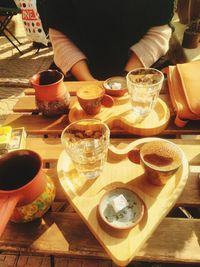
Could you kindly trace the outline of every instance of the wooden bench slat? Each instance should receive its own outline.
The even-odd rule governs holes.
[[[19,98],[17,102],[13,108],[13,112],[22,113],[28,112],[32,113],[33,112],[38,112],[38,109],[35,102],[35,96],[30,96],[26,97],[23,97]],[[70,102],[70,106],[72,106],[76,98],[72,96],[71,97]]]
[[[18,267],[30,266],[39,267],[54,267],[52,266],[59,267],[63,266],[68,267],[118,267],[110,260],[103,260],[93,259],[85,258],[87,259],[79,258],[61,257],[48,256],[30,255],[26,253],[20,253],[20,255],[18,255],[18,253],[13,254],[9,253],[2,253],[0,256],[0,266],[5,267],[13,266]]]
[[[37,115],[17,114],[10,114],[6,119],[3,125],[9,125],[15,128],[25,127],[27,133],[30,134],[39,135],[51,133],[52,134],[60,134],[63,129],[69,124],[68,117],[67,115],[60,116],[59,118],[46,118],[42,116]]]
[[[4,125],[10,125],[14,128],[25,127],[27,133],[38,135],[39,134],[61,134],[62,130],[69,124],[68,117],[67,115],[60,116],[59,118],[45,118],[45,117],[41,115],[19,114],[10,114],[6,119],[3,124]],[[199,121],[192,121],[190,122],[184,127],[183,128],[175,126],[174,121],[174,117],[171,117],[169,123],[167,127],[160,135],[172,135],[189,134],[193,135],[196,134],[200,134],[200,128]],[[112,129],[111,133],[125,136],[129,135],[133,136],[133,134],[127,133],[120,129]]]
[[[190,172],[190,174],[188,178],[188,180],[184,189],[179,199],[177,200],[176,205],[177,206],[181,206],[188,207],[195,206],[200,207],[200,186],[199,173],[195,172]],[[200,169],[199,167],[199,171],[200,173]]]
[[[72,81],[70,82],[64,82],[65,85],[71,96],[72,95],[76,95],[77,90],[81,88],[81,87],[87,85],[91,85],[92,83],[92,85],[96,84],[98,85],[102,85],[102,81]],[[35,94],[35,90],[32,88],[26,88],[24,91],[25,95],[33,95]]]
[[[63,147],[61,143],[60,138],[56,138],[52,137],[48,138],[40,138],[28,137],[26,141],[26,147],[30,149],[32,149],[38,152],[44,160],[46,162],[57,162],[57,158],[58,159],[60,154],[63,149]],[[185,153],[190,165],[200,165],[200,153],[199,155],[200,147],[200,140],[182,139],[168,139],[170,140],[176,144],[180,146],[180,147]],[[123,144],[124,148],[127,145],[135,139],[133,139],[111,138],[111,143],[116,146],[118,147],[119,143],[121,149]]]
[[[81,220],[76,213],[49,212],[40,220],[26,224],[19,224],[9,223],[0,240],[0,250],[21,251],[32,253],[39,253],[45,255],[50,255],[52,254],[56,256],[62,255],[69,256],[91,257],[108,259],[109,258],[101,246],[85,225]],[[199,240],[200,234],[199,219],[189,219],[165,218],[161,223],[152,236],[145,244],[138,253],[135,259],[140,260],[155,261],[169,261],[170,257],[173,262],[182,262],[186,261],[191,262],[196,262],[200,263],[200,251]],[[30,232],[30,224],[32,229]],[[192,251],[192,258],[190,254]]]
[[[16,112],[22,113],[25,112],[34,112],[38,111],[38,109],[35,102],[35,96],[33,95],[29,95],[31,96],[20,97],[15,105],[14,104],[13,111]],[[169,109],[172,114],[174,113],[171,104],[169,96],[166,94],[161,94],[160,97],[167,105]],[[71,96],[70,101],[70,106],[68,107],[71,107],[77,99],[75,96]]]
[[[73,258],[59,257],[55,257],[54,260],[55,267],[91,267],[117,267],[117,266],[112,264],[111,260],[107,260],[89,259],[81,259]]]

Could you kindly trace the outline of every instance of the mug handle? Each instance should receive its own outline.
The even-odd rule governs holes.
[[[110,106],[111,108],[114,104],[114,100],[110,95],[104,94],[102,99],[101,102],[102,105],[109,108]]]
[[[136,164],[140,164],[140,148],[134,147],[136,148],[134,148],[128,152],[128,159],[132,162]]]
[[[9,196],[1,198],[0,199],[0,232],[0,236],[1,236],[10,218],[11,217],[15,207],[17,204],[19,200],[19,195],[15,195],[17,196]]]

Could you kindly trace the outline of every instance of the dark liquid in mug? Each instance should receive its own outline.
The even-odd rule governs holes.
[[[162,167],[172,164],[173,160],[173,158],[171,157],[166,157],[153,153],[152,154],[148,154],[143,156],[143,157],[146,162],[159,167]]]
[[[62,77],[62,74],[56,71],[44,71],[40,74],[39,81],[39,85],[49,85],[59,81]]]
[[[40,167],[40,162],[38,159],[34,158],[29,155],[22,155],[8,159],[1,159],[0,162],[0,190],[8,190],[6,191],[18,189],[26,184],[32,180],[36,175],[37,174]]]

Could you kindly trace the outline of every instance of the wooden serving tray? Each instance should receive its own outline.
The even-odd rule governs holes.
[[[69,113],[69,121],[73,122],[80,119],[87,118],[95,118],[99,119],[104,122],[108,125],[110,129],[116,128],[118,127],[130,133],[142,136],[147,136],[156,135],[162,132],[166,128],[170,118],[170,112],[167,106],[163,100],[159,98],[157,104],[150,114],[141,122],[137,122],[137,120],[134,116],[131,109],[131,105],[128,94],[121,97],[114,97],[114,106],[111,108],[107,108],[102,106],[100,113],[96,115],[88,115],[80,106],[77,100],[75,102],[72,106]]]
[[[119,154],[120,150],[111,146],[108,154],[108,158],[101,176],[94,180],[89,180],[79,177],[70,159],[64,151],[60,155],[57,166],[57,171],[59,180],[68,200],[92,232],[114,262],[120,266],[125,266],[132,260],[138,251],[150,236],[162,220],[174,205],[177,199],[180,195],[186,183],[188,176],[188,161],[182,151],[182,165],[179,169],[164,186],[155,186],[149,183],[146,178],[142,167],[129,161],[124,150]],[[146,205],[145,215],[140,223],[129,231],[108,230],[99,223],[97,209],[100,199],[106,191],[118,187],[126,187],[135,191],[143,200]],[[158,138],[142,138],[131,143],[131,148],[137,147],[146,142],[157,139]]]

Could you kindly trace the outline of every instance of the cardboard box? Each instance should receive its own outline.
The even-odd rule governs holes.
[[[24,128],[25,127],[19,128],[13,128],[13,130],[10,126],[6,126],[4,127],[0,127],[0,155],[8,152],[20,149],[24,149],[26,146],[26,132]]]
[[[8,152],[9,148],[9,144],[11,139],[12,129],[10,126],[6,126],[4,127],[0,127],[0,155],[5,153]]]

